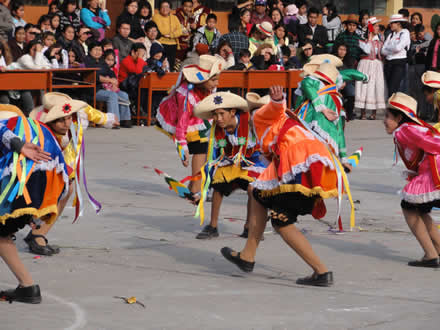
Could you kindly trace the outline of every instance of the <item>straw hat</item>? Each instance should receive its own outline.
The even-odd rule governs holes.
[[[246,94],[246,99],[248,103],[249,110],[251,111],[257,108],[259,108],[269,103],[270,101],[270,95],[267,95],[262,97],[256,93],[252,92],[250,92]]]
[[[212,94],[205,98],[194,107],[193,112],[196,117],[206,120],[213,118],[213,111],[217,109],[236,109],[241,110],[247,112],[249,111],[248,103],[246,100],[239,96],[230,92],[218,92]]]
[[[358,16],[354,14],[350,14],[344,22],[343,22],[344,24],[351,23],[357,24],[358,22]]]
[[[393,109],[399,110],[408,117],[415,122],[423,126],[425,125],[419,120],[416,113],[417,111],[417,101],[413,98],[401,92],[397,92],[392,95],[388,100],[388,106]]]
[[[204,82],[208,80],[222,71],[225,66],[224,60],[214,56],[208,55],[201,55],[199,61],[199,65],[188,65],[183,68],[182,72],[185,77],[187,81],[193,84],[199,84]]]
[[[323,81],[327,82],[331,84],[335,84],[336,83],[339,72],[335,66],[330,63],[323,63],[318,67],[316,71],[314,71],[311,75]]]
[[[427,71],[422,75],[421,79],[423,83],[423,84],[436,89],[440,89],[440,73],[432,71]]]
[[[390,17],[389,23],[400,22],[408,22],[408,21],[403,15],[399,14],[395,14]]]
[[[319,65],[327,62],[332,64],[336,67],[342,67],[343,65],[343,63],[341,59],[334,55],[330,54],[322,54],[318,55],[315,55],[311,56],[309,62],[306,64],[317,64]]]
[[[43,105],[33,109],[29,116],[30,118],[35,119],[43,123],[48,123],[60,118],[63,118],[71,115],[81,110],[86,108],[88,104],[82,101],[74,100],[69,96],[65,94],[56,92],[51,92],[45,94],[43,98]]]
[[[272,37],[273,33],[273,29],[272,24],[266,21],[265,21],[260,24],[256,24],[256,27],[257,29],[268,37]]]
[[[380,20],[382,19],[377,19],[379,18],[372,16],[374,17],[370,17],[367,21],[367,24],[375,25],[376,24],[382,21]]]
[[[24,117],[24,115],[21,110],[17,107],[13,105],[7,104],[0,104],[0,120],[7,120],[11,118],[21,116],[19,117]]]

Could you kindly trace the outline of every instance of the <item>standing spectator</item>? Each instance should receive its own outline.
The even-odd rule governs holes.
[[[118,79],[121,84],[125,80],[126,80],[129,74],[138,74],[142,73],[143,69],[147,64],[143,59],[145,51],[145,46],[140,43],[133,43],[130,53],[121,63],[120,68],[119,75]]]
[[[296,7],[298,8],[298,12],[297,17],[299,21],[299,24],[305,24],[309,21],[308,20],[307,16],[308,10],[307,2],[304,0],[299,0],[297,1],[296,2]]]
[[[112,39],[114,48],[118,50],[119,54],[119,59],[121,63],[130,53],[133,43],[129,38],[130,32],[130,22],[120,21],[118,26],[117,27],[117,35]]]
[[[361,40],[360,36],[356,33],[357,25],[358,20],[356,15],[352,14],[348,16],[348,17],[344,23],[346,26],[346,30],[338,35],[335,41],[335,47],[342,43],[348,47],[348,52],[351,57],[357,62],[359,61],[362,51],[359,45],[359,41]]]
[[[170,0],[164,0],[160,3],[160,7],[159,14],[153,15],[153,20],[156,24],[161,35],[159,42],[163,45],[170,67],[171,71],[174,71],[175,61],[177,49],[178,42],[178,38],[182,35],[182,30],[179,21],[175,15],[171,13],[171,5]]]
[[[219,58],[223,59],[225,61],[225,65],[224,69],[226,70],[235,65],[235,60],[231,44],[226,40],[222,40],[219,44],[216,50],[214,55]]]
[[[81,9],[80,13],[80,17],[83,24],[94,31],[94,37],[100,41],[105,38],[105,29],[111,25],[111,21],[105,8],[105,1],[101,2],[98,0],[87,0],[86,6]]]
[[[143,43],[145,35],[144,31],[141,26],[139,16],[137,15],[138,9],[138,0],[125,0],[125,6],[124,10],[121,15],[117,19],[117,25],[122,22],[126,23],[127,21],[130,25],[130,33],[129,38],[133,43],[138,42]]]
[[[435,28],[434,33],[434,37],[431,41],[428,48],[426,59],[426,70],[435,71],[440,71],[440,23],[438,23]]]
[[[364,40],[368,38],[368,20],[370,17],[369,11],[367,10],[360,10],[359,14],[359,18],[358,22],[359,24],[357,27],[356,33],[358,34],[360,38]]]
[[[341,20],[337,12],[336,5],[329,3],[324,6],[322,11],[323,13],[322,19],[323,25],[327,30],[328,36],[329,48],[332,47],[339,33],[341,32],[342,28]]]
[[[221,36],[220,32],[216,28],[217,20],[217,16],[214,14],[209,14],[206,19],[206,25],[198,29],[194,36],[193,43],[194,46],[198,44],[207,44],[212,52],[216,49]],[[193,52],[195,49],[193,46]]]
[[[142,31],[145,31],[145,25],[149,22],[150,22],[152,18],[153,12],[151,5],[148,0],[140,0],[139,4],[139,8],[137,14],[139,18]]]
[[[384,69],[385,77],[389,91],[389,96],[398,91],[400,86],[406,75],[407,61],[407,52],[410,46],[410,35],[408,30],[403,28],[402,23],[407,21],[401,14],[391,15],[390,22],[390,26],[392,33],[387,38],[382,49],[382,53],[386,58],[385,67]]]
[[[77,38],[73,41],[72,45],[78,50],[81,55],[82,60],[84,61],[84,59],[88,54],[89,49],[88,44],[89,39],[92,38],[92,32],[90,28],[83,26],[85,27],[81,27],[77,34]]]
[[[4,40],[8,40],[8,37],[11,33],[14,27],[13,20],[10,11],[8,7],[10,2],[10,0],[0,0],[0,37],[4,39]]]
[[[237,21],[231,19],[228,23],[228,28],[230,32],[221,36],[219,43],[221,43],[224,41],[228,41],[231,46],[234,56],[235,61],[237,64],[240,58],[240,54],[242,50],[249,50],[249,39],[246,34],[239,31],[240,28]]]
[[[283,15],[279,8],[273,8],[270,13],[270,17],[272,21],[273,27],[281,23],[283,23]]]
[[[9,47],[11,52],[12,58],[14,62],[16,61],[24,54],[25,42],[26,35],[24,27],[16,27],[16,28],[14,32],[14,38],[9,39],[8,42]]]
[[[411,15],[411,19],[410,20],[411,24],[414,28],[419,25],[423,26],[423,17],[421,13],[417,12],[416,12]],[[425,31],[424,36],[425,41],[432,40],[433,36],[428,32],[426,32]]]
[[[202,1],[197,0],[193,0],[193,17],[195,25],[195,29],[192,29],[195,31],[206,24],[206,17],[211,13],[212,13],[211,9],[203,5]]]
[[[16,0],[12,2],[10,12],[11,10],[12,19],[13,25],[14,23],[14,28],[16,28],[20,26],[24,27],[27,23],[23,20],[24,14],[24,5],[23,1],[19,0]]]
[[[322,54],[326,52],[326,46],[328,42],[328,37],[326,28],[321,25],[318,25],[317,23],[319,15],[319,11],[317,8],[311,7],[308,11],[307,17],[309,21],[305,24],[301,24],[299,27],[298,37],[300,46],[303,46],[307,40],[311,40],[315,44],[315,48],[314,52],[317,54]]]
[[[343,97],[343,103],[346,114],[347,121],[353,120],[355,116],[354,115],[355,90],[355,85],[353,81],[349,80],[344,82],[344,83],[340,88],[340,92]],[[356,65],[355,61],[352,57],[348,55],[348,47],[344,44],[339,44],[337,48],[335,48],[335,55],[340,59],[343,64],[342,66],[338,68],[339,71],[343,70],[352,69],[356,69]]]
[[[244,35],[249,35],[253,25],[250,23],[251,19],[251,10],[245,8],[240,11],[240,26],[239,30],[240,32],[246,34]]]
[[[258,48],[258,47],[264,43],[270,43],[273,45],[274,51],[276,48],[274,44],[272,39],[273,35],[273,31],[272,24],[268,22],[263,22],[262,24],[258,24],[253,28],[251,32],[251,36],[249,39],[249,52],[250,50],[252,56]]]
[[[150,56],[150,49],[153,43],[157,43],[159,44],[161,43],[157,40],[158,32],[157,26],[155,22],[151,21],[145,25],[145,29],[146,37],[144,41],[144,45],[146,50],[145,53],[143,60],[144,59],[145,62]]]
[[[41,34],[41,32],[37,27],[30,23],[27,23],[25,27],[25,42],[26,44],[33,40],[39,35]]]
[[[369,81],[365,83],[358,81],[356,82],[355,105],[356,108],[361,109],[361,115],[360,119],[366,119],[366,110],[371,110],[371,116],[367,119],[375,120],[377,110],[386,109],[385,97],[386,93],[386,89],[384,77],[384,70],[381,51],[384,43],[379,39],[379,24],[380,20],[375,17],[371,17],[367,22],[373,27],[373,31],[369,32],[368,40],[360,40],[359,45],[365,54],[359,62],[358,70],[369,77]]]
[[[265,0],[255,0],[255,9],[252,14],[251,19],[251,24],[256,25],[256,24],[260,24],[264,22],[268,22],[272,24],[272,22],[271,18],[267,15],[266,11],[267,5],[267,1]]]
[[[190,40],[192,36],[192,27],[194,28],[197,26],[194,22],[192,14],[193,8],[193,4],[192,0],[183,0],[181,7],[177,8],[176,15],[181,25],[182,34],[179,38],[179,50],[177,53],[177,57],[181,62],[185,58],[190,46]]]
[[[78,0],[64,0],[63,5],[62,3],[61,11],[62,15],[61,16],[60,27],[61,31],[63,31],[65,26],[70,25],[74,27],[75,33],[79,31],[80,25],[81,25],[80,12],[78,8]]]

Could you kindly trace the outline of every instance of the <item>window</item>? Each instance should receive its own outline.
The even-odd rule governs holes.
[[[326,4],[330,2],[334,3],[336,5],[337,9],[340,14],[358,14],[360,10],[367,9],[371,14],[378,15],[384,15],[385,13],[387,0],[332,0],[309,0],[308,3],[312,6],[316,7],[320,9]]]
[[[439,8],[440,6],[440,0],[404,0],[403,3],[404,7],[408,7],[427,8]]]

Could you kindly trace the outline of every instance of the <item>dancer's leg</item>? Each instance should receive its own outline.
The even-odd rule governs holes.
[[[20,286],[25,287],[33,285],[33,281],[31,275],[25,267],[18,255],[17,249],[13,241],[10,237],[0,237],[0,255],[10,269],[16,277],[19,282]]]
[[[196,176],[200,171],[206,161],[206,154],[194,154],[192,158],[192,176]],[[197,193],[201,191],[201,180],[196,180],[198,181],[192,181],[189,187],[191,192],[193,193]]]
[[[433,221],[431,216],[427,213],[428,214],[422,214],[421,217],[426,227],[433,244],[437,252],[437,254],[440,254],[440,232],[437,227],[437,226]]]
[[[223,195],[219,192],[215,190],[214,190],[211,208],[211,219],[210,226],[214,228],[217,228],[220,209],[222,203],[223,197]]]

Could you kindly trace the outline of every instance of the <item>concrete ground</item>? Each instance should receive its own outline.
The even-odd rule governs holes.
[[[236,236],[241,232],[245,217],[246,194],[238,193],[225,199],[221,214],[220,238],[207,241],[194,240],[195,235],[200,231],[199,221],[193,218],[194,208],[168,190],[162,179],[145,166],[157,167],[177,178],[186,177],[187,171],[179,163],[172,143],[155,129],[144,127],[119,130],[89,129],[86,134],[87,149],[86,166],[90,189],[105,208],[99,216],[94,215],[90,207],[78,223],[72,225],[73,208],[67,209],[48,237],[51,243],[60,245],[63,251],[56,256],[33,259],[22,240],[28,230],[18,233],[17,241],[22,257],[42,290],[43,304],[37,305],[0,303],[1,329],[45,329],[277,329],[438,329],[440,318],[440,270],[410,268],[407,261],[422,257],[421,248],[409,231],[400,212],[398,191],[405,184],[400,174],[402,165],[392,168],[394,147],[391,137],[385,134],[381,121],[354,121],[347,126],[347,139],[350,152],[364,146],[364,154],[360,165],[350,177],[353,196],[356,201],[356,231],[337,234],[328,231],[328,226],[307,216],[300,219],[298,225],[306,234],[316,251],[334,273],[335,285],[330,288],[313,288],[296,285],[295,280],[310,273],[310,269],[271,230],[270,225],[258,252],[254,272],[248,275],[240,272],[235,266],[224,260],[218,251],[224,246],[241,249],[246,241]],[[0,288],[14,287],[17,283],[4,264],[0,263]],[[325,220],[334,224],[337,202],[327,201],[328,215]],[[145,306],[127,304],[113,296],[137,297]],[[344,226],[348,228],[349,203],[344,202]],[[433,215],[439,220],[440,213]]]

